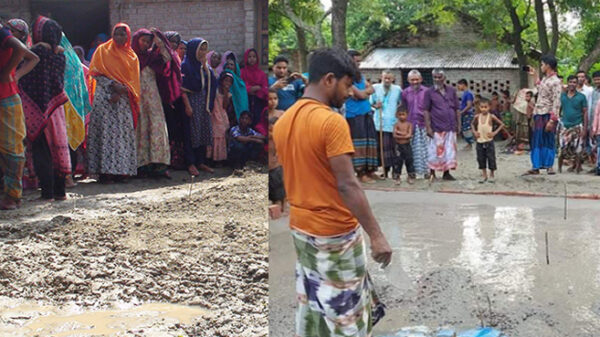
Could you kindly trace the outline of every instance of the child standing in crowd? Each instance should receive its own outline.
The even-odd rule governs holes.
[[[250,127],[252,120],[250,113],[247,110],[241,113],[239,121],[239,125],[233,127],[230,132],[231,138],[229,146],[229,154],[230,162],[234,169],[242,169],[248,160],[257,160],[265,140],[265,137],[254,130]]]
[[[233,75],[228,72],[223,72],[219,78],[219,87],[218,87],[213,108],[211,112],[211,119],[213,134],[213,143],[210,149],[209,158],[211,158],[214,163],[219,163],[227,160],[227,145],[226,136],[230,126],[227,112],[230,108],[231,104],[231,94],[229,90],[233,82]]]
[[[183,100],[187,117],[186,126],[184,130],[184,150],[189,173],[194,176],[199,175],[198,168],[209,173],[214,173],[213,169],[206,165],[207,155],[207,148],[213,144],[213,138],[210,114],[214,106],[217,86],[217,80],[212,69],[208,64],[206,56],[208,52],[208,41],[201,38],[194,38],[188,43],[188,47],[182,67],[183,82],[182,86],[183,94]]]
[[[269,117],[268,148],[268,157],[269,179],[269,200],[281,207],[281,211],[284,212],[284,207],[285,193],[283,181],[283,171],[281,165],[278,161],[275,146],[272,135],[273,127],[275,123],[279,118],[279,116]]]
[[[272,117],[276,117],[278,118],[282,116],[284,112],[283,110],[278,110],[277,107],[279,103],[279,99],[278,97],[277,90],[272,88],[269,89],[268,100],[268,115],[269,121]]]
[[[409,184],[413,184],[415,179],[416,178],[412,152],[411,142],[413,134],[413,124],[407,121],[407,113],[406,108],[403,106],[397,110],[396,116],[398,120],[394,127],[394,131],[393,136],[396,142],[395,149],[395,154],[397,158],[397,163],[395,163],[393,171],[393,178],[398,185],[401,180],[400,175],[401,177],[402,166],[405,165],[407,170]]]
[[[458,81],[458,90],[463,92],[460,105],[461,123],[461,130],[463,134],[463,137],[467,144],[464,150],[471,150],[474,140],[470,125],[474,117],[474,112],[473,108],[474,100],[473,94],[469,90],[468,83],[466,79],[462,79]]]
[[[495,176],[493,172],[497,170],[495,154],[494,138],[500,130],[504,128],[504,123],[494,115],[490,113],[490,102],[486,99],[481,99],[479,104],[480,114],[476,115],[471,125],[472,130],[476,138],[477,143],[476,150],[479,169],[482,170],[482,178],[478,183],[484,183],[488,181],[493,184]],[[493,130],[494,123],[501,125],[495,130]],[[491,171],[488,179],[487,169]]]

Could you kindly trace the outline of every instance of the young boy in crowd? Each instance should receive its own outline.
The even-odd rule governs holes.
[[[228,156],[231,164],[234,169],[242,169],[248,160],[257,160],[263,147],[266,138],[262,135],[251,128],[252,118],[248,111],[243,111],[240,115],[239,124],[231,128],[230,133],[231,140],[229,144],[229,152]]]
[[[284,112],[283,110],[278,110],[277,107],[279,103],[279,99],[278,97],[277,90],[272,88],[270,88],[268,94],[268,117],[269,121],[272,117],[276,117],[278,118],[282,116]]]
[[[412,153],[411,140],[413,136],[413,124],[407,121],[407,112],[405,106],[401,106],[396,113],[397,121],[394,127],[393,137],[396,142],[395,149],[395,154],[397,158],[397,161],[394,166],[393,178],[398,185],[401,181],[400,177],[403,164],[406,166],[408,176],[407,180],[409,184],[413,184],[416,177]]]
[[[504,124],[494,114],[490,113],[490,103],[487,99],[482,98],[479,103],[480,114],[476,115],[472,123],[471,127],[477,143],[476,150],[479,169],[482,170],[482,178],[478,183],[484,183],[487,181],[493,184],[495,176],[493,172],[497,170],[495,153],[494,138],[500,130],[504,128]],[[494,124],[500,125],[494,131]],[[491,171],[488,179],[487,169]]]
[[[275,204],[280,206],[282,213],[284,209],[285,192],[283,182],[283,171],[281,165],[278,161],[275,146],[272,135],[273,127],[275,123],[280,117],[269,117],[268,155],[269,181],[269,200]]]

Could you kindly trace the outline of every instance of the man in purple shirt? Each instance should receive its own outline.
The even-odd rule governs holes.
[[[428,149],[428,163],[432,181],[435,177],[435,171],[443,171],[443,180],[455,180],[449,171],[456,168],[457,164],[456,156],[458,127],[460,124],[459,104],[457,95],[455,89],[445,83],[446,78],[443,70],[435,69],[432,73],[434,82],[434,86],[430,88],[426,91],[424,100],[425,122],[427,133],[430,138]]]
[[[412,148],[415,170],[416,174],[423,175],[425,179],[429,179],[429,171],[427,162],[428,154],[427,143],[428,145],[428,138],[426,130],[424,112],[424,102],[425,92],[429,89],[422,85],[422,76],[418,70],[414,69],[408,73],[407,79],[410,84],[408,88],[402,91],[402,104],[406,106],[408,113],[408,119],[413,125],[413,130]]]

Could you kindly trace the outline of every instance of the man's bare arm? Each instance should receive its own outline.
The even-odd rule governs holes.
[[[350,210],[368,234],[371,241],[372,256],[376,262],[381,263],[385,268],[391,261],[391,257],[392,251],[379,226],[372,212],[364,192],[358,180],[355,175],[351,160],[351,156],[347,154],[341,155],[329,158],[331,168],[336,178],[338,191],[346,207]]]

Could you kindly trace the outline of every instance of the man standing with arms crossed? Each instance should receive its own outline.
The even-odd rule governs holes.
[[[341,107],[349,95],[353,81],[358,75],[358,70],[350,57],[341,49],[323,49],[315,51],[311,58],[309,68],[310,81],[302,98],[291,107],[274,125],[273,137],[279,160],[283,167],[285,188],[288,194],[290,206],[290,225],[297,255],[296,272],[296,286],[298,301],[295,336],[308,337],[351,336],[366,337],[371,335],[372,327],[383,315],[383,306],[379,303],[366,270],[366,258],[362,227],[367,233],[371,241],[372,258],[386,267],[391,261],[391,249],[374,216],[359,182],[354,173],[352,158],[354,149],[347,122],[341,115],[333,111],[330,107]]]

